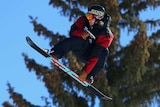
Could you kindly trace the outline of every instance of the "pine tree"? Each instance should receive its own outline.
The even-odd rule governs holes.
[[[59,8],[64,17],[68,17],[69,21],[74,20],[80,15],[84,15],[85,14],[81,8],[87,9],[88,6],[95,4],[99,4],[105,7],[107,11],[112,17],[111,28],[114,34],[115,38],[110,48],[110,55],[107,61],[108,62],[107,73],[106,73],[105,69],[98,75],[94,84],[98,88],[103,92],[113,97],[113,101],[108,101],[100,100],[100,107],[145,107],[152,102],[153,98],[159,99],[160,91],[160,83],[159,85],[160,77],[160,40],[160,29],[150,35],[147,34],[147,30],[151,27],[156,27],[160,25],[160,19],[156,20],[143,20],[139,18],[140,12],[149,8],[155,9],[160,6],[160,1],[152,0],[145,1],[137,0],[97,0],[50,0],[48,4],[54,8]],[[41,65],[37,63],[34,59],[30,59],[27,55],[23,53],[24,60],[29,71],[34,71],[36,74],[36,76],[42,78],[49,93],[52,97],[51,105],[58,105],[58,107],[91,107],[94,105],[96,96],[91,93],[85,88],[62,72],[53,65],[51,69],[47,67]],[[37,20],[30,16],[31,22],[34,26],[34,30],[38,36],[43,36],[50,39],[50,46],[52,47],[58,42],[66,37],[66,35],[61,35],[57,32],[58,33],[53,33],[54,29],[50,30],[46,27],[41,24],[37,22]],[[9,93],[15,104],[19,107],[36,107],[37,105],[32,104],[25,99],[21,94],[15,92],[8,82]],[[74,70],[78,74],[83,66],[83,63],[79,62],[73,54],[70,51],[62,60],[63,64]],[[133,39],[126,47],[122,46],[119,40],[122,35],[119,34],[127,27],[128,32],[136,32]],[[5,107],[12,107],[12,105],[5,101],[3,105]],[[83,91],[84,96],[78,96],[79,91]],[[48,101],[46,99],[46,107],[50,106]],[[91,101],[91,105],[87,104]]]

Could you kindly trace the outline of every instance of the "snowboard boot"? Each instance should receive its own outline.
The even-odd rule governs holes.
[[[49,54],[54,58],[57,60],[60,59],[55,55],[54,50],[51,50]]]
[[[88,84],[93,84],[94,80],[94,77],[92,76],[88,77],[87,76],[86,82],[90,83]]]
[[[58,57],[54,54],[54,50],[51,50],[49,53],[49,49],[42,48],[43,51],[50,55],[57,60],[58,60]]]
[[[87,75],[88,75],[86,71],[82,71],[79,76],[78,79],[82,81],[85,81],[87,77]]]

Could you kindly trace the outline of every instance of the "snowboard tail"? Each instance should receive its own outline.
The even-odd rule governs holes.
[[[43,50],[31,40],[31,38],[27,36],[26,39],[27,43],[34,49],[42,55],[48,59],[55,65],[70,76],[82,85],[86,87],[90,90],[96,95],[102,99],[107,100],[112,100],[112,98],[107,96],[97,89],[97,88],[85,81],[82,82],[82,81],[78,79],[78,75],[74,72],[62,64],[57,60]]]

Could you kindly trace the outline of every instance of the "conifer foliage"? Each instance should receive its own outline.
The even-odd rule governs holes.
[[[103,70],[97,77],[95,81],[94,85],[103,92],[113,97],[113,101],[108,101],[100,100],[100,104],[99,107],[145,107],[149,105],[154,99],[158,100],[160,95],[160,33],[160,29],[150,35],[149,36],[147,32],[153,28],[160,26],[160,19],[155,20],[151,19],[143,20],[139,17],[141,12],[147,9],[152,9],[153,11],[160,6],[160,0],[50,0],[48,5],[58,9],[63,16],[69,19],[69,21],[74,20],[80,15],[84,15],[84,9],[87,9],[88,6],[95,4],[99,4],[105,7],[107,11],[107,13],[111,15],[112,19],[111,28],[115,37],[113,42],[110,48],[110,54],[107,61],[108,63],[107,70],[103,69]],[[38,79],[43,81],[47,90],[51,97],[52,102],[48,102],[46,98],[46,105],[35,105],[30,103],[23,97],[22,93],[14,92],[14,90],[8,82],[8,91],[10,96],[13,100],[14,104],[9,104],[8,102],[4,102],[3,105],[5,107],[12,107],[15,105],[19,107],[35,107],[42,106],[49,107],[53,106],[64,107],[91,107],[95,104],[95,100],[96,96],[88,90],[62,72],[57,68],[53,64],[52,68],[47,67],[41,65],[33,59],[31,59],[23,52],[24,61],[29,71],[35,72],[35,78],[38,77]],[[60,32],[54,33],[54,29],[49,29],[31,16],[30,15],[31,22],[34,28],[35,33],[37,33],[37,36],[44,36],[44,38],[48,38],[50,41],[49,45],[52,47],[59,41],[64,39],[68,35],[61,35]],[[74,70],[78,74],[79,74],[84,64],[78,61],[72,53],[73,52],[69,52],[62,60],[63,64]],[[119,41],[121,36],[125,36],[121,32],[125,29],[127,29],[129,33],[134,32],[133,38],[127,46],[122,46]],[[83,95],[79,95],[79,91],[83,93]],[[69,31],[70,26],[68,26]]]

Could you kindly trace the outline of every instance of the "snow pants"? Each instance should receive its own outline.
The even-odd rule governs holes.
[[[67,52],[72,51],[75,55],[77,58],[78,59],[84,63],[88,63],[87,62],[91,55],[92,57],[92,49],[93,49],[95,45],[94,43],[90,43],[89,39],[85,40],[79,37],[73,37],[72,35],[72,37],[64,39],[65,40],[61,41],[54,46],[55,47],[50,50],[54,50],[54,55],[59,59],[63,57]],[[89,73],[87,78],[89,79],[91,76],[95,77],[101,70],[104,66],[106,59],[108,55],[108,50],[104,49],[100,54],[101,55],[97,58],[99,59],[98,61],[90,73]]]

